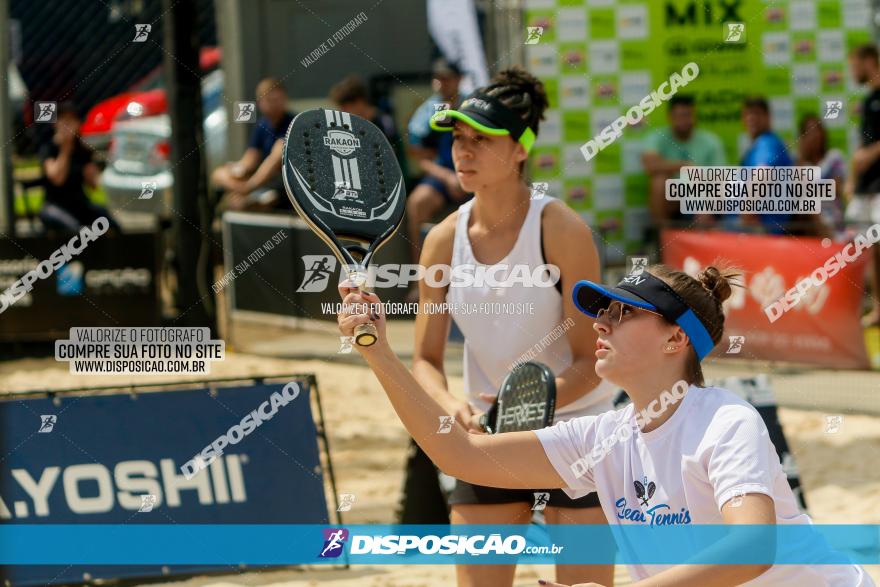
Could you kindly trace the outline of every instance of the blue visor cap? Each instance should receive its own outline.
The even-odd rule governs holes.
[[[698,356],[701,361],[715,346],[707,329],[694,312],[668,284],[648,272],[644,272],[638,275],[628,275],[616,286],[607,286],[584,280],[579,281],[575,284],[572,294],[574,303],[579,310],[591,317],[596,318],[599,310],[607,307],[615,300],[623,303],[655,312],[661,315],[672,323],[678,324],[688,336]]]

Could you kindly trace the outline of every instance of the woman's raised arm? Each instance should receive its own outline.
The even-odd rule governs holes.
[[[351,336],[356,325],[372,321],[377,327],[379,340],[370,347],[355,346],[366,360],[384,389],[393,407],[409,433],[442,471],[454,477],[474,484],[503,488],[562,488],[564,483],[548,459],[538,438],[533,432],[521,432],[492,435],[469,433],[448,414],[418,383],[406,367],[393,352],[387,342],[385,319],[378,296],[343,286],[339,288],[345,305],[355,309],[351,312],[343,311],[339,316],[339,326],[343,335]],[[365,310],[367,303],[375,313]]]

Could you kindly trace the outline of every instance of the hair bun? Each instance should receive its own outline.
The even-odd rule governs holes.
[[[697,279],[706,291],[714,297],[720,303],[722,303],[732,295],[732,285],[741,285],[733,281],[742,274],[737,270],[725,268],[720,270],[714,266],[708,266],[703,271],[698,274]]]
[[[518,66],[513,66],[498,72],[492,79],[489,88],[505,88],[499,98],[503,98],[512,95],[520,94],[520,99],[509,105],[518,110],[526,111],[531,113],[529,123],[543,120],[545,110],[550,106],[543,83],[542,81],[524,69]]]
[[[524,69],[518,66],[513,66],[497,72],[492,81],[497,83],[502,82],[510,85],[531,86],[542,85],[541,81],[533,75]]]

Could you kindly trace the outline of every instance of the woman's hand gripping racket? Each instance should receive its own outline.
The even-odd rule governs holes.
[[[393,149],[379,128],[361,117],[336,110],[312,109],[301,113],[295,117],[287,132],[283,160],[283,179],[287,193],[294,207],[309,226],[330,248],[348,272],[348,279],[361,290],[367,281],[368,264],[376,251],[393,236],[403,218],[406,196],[402,174]],[[375,344],[378,335],[374,324],[361,324],[354,331],[355,342],[363,347]],[[354,241],[344,246],[340,240]]]
[[[497,433],[541,429],[552,424],[555,411],[556,391],[555,376],[547,366],[536,362],[527,362],[516,367],[505,378],[495,402],[489,412],[481,416],[481,423],[488,433]]]

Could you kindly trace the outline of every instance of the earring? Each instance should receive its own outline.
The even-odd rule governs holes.
[[[677,347],[671,346],[672,345],[667,345],[666,348],[667,351],[672,351],[676,350]]]

